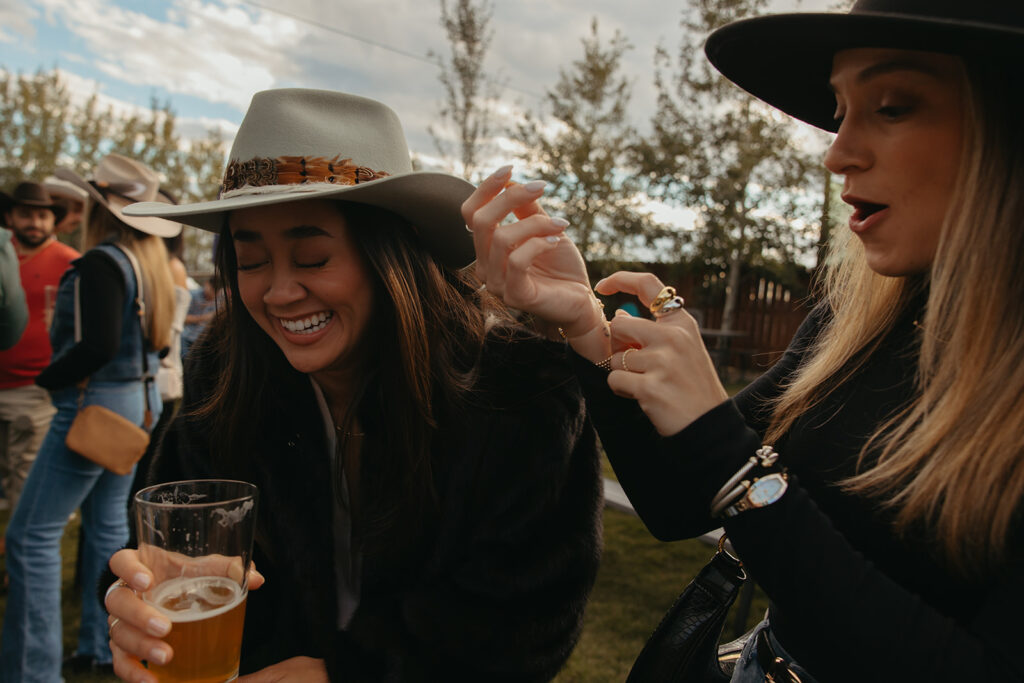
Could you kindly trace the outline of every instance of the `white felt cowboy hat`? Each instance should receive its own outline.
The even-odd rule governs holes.
[[[87,192],[77,185],[68,181],[60,179],[55,176],[48,176],[41,183],[50,195],[55,198],[59,197],[79,201],[85,204],[88,200],[89,196]]]
[[[843,49],[869,47],[917,50],[981,58],[1016,65],[1024,64],[1024,0],[858,0],[848,13],[795,13],[770,15],[739,20],[716,30],[709,37],[704,48],[708,58],[722,74],[753,95],[799,119],[826,130],[836,131],[838,124],[834,119],[835,96],[828,86],[834,54]]]
[[[126,214],[125,208],[138,202],[160,201],[159,186],[159,177],[147,166],[135,160],[119,154],[110,154],[102,159],[94,170],[93,177],[86,180],[70,169],[62,168],[56,170],[55,175],[60,179],[68,181],[87,193],[89,197],[105,207],[126,224],[142,232],[160,237],[173,237],[179,234],[182,228],[180,223],[161,219]]]
[[[378,206],[402,217],[414,227],[426,249],[447,266],[458,268],[470,264],[475,252],[459,209],[474,187],[464,179],[444,173],[413,170],[403,129],[395,112],[380,102],[346,93],[303,89],[281,89],[256,93],[233,143],[218,200],[187,205],[140,204],[131,207],[128,214],[165,217],[213,232],[221,231],[231,210],[316,198],[327,198]]]

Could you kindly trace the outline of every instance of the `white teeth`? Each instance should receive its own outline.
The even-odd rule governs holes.
[[[281,325],[290,332],[297,334],[310,334],[318,331],[324,327],[328,321],[332,318],[333,314],[329,312],[321,312],[308,318],[292,321],[280,319]]]

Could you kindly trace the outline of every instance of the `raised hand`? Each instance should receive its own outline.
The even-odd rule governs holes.
[[[553,325],[561,327],[568,338],[582,337],[595,330],[603,331],[605,322],[591,290],[584,262],[577,248],[563,233],[568,224],[564,219],[549,217],[537,203],[545,188],[542,181],[521,184],[509,183],[512,167],[506,166],[485,179],[462,207],[463,216],[473,236],[477,258],[477,273],[490,292],[503,299],[507,305],[527,312]],[[517,221],[507,224],[502,223],[509,215],[516,215]]]

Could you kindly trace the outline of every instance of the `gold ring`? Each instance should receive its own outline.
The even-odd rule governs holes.
[[[668,286],[664,286],[661,290],[650,303],[649,308],[650,312],[653,314],[663,306],[667,302],[677,295],[674,287]]]
[[[636,350],[635,348],[631,347],[624,351],[621,357],[621,362],[623,371],[632,372],[628,367],[626,360],[628,353]]]
[[[112,634],[113,628],[122,620],[118,617],[114,617],[111,622],[108,628],[108,637],[112,638]]]

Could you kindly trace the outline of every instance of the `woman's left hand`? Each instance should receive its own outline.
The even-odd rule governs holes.
[[[236,678],[237,683],[286,683],[290,681],[298,683],[325,683],[329,681],[324,660],[301,656],[291,658],[265,668],[255,673]]]
[[[618,395],[637,400],[641,408],[662,436],[675,434],[728,398],[703,343],[697,322],[683,310],[676,310],[655,321],[630,316],[620,311],[611,322],[612,347],[617,350],[612,357],[612,369],[608,378],[609,387]],[[597,283],[595,290],[606,295],[623,292],[635,295],[646,308],[663,288],[663,283],[652,274],[620,271]]]

